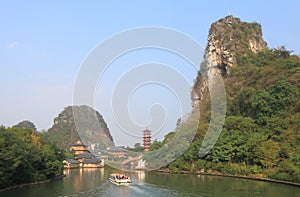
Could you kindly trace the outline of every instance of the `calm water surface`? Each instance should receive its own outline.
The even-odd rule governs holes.
[[[67,170],[65,171],[66,177],[60,180],[49,183],[32,186],[0,193],[0,196],[15,197],[61,197],[59,196],[78,197],[109,196],[114,197],[126,196],[133,197],[140,196],[144,197],[151,196],[155,197],[160,196],[201,196],[206,197],[210,196],[221,197],[241,197],[245,196],[254,197],[300,197],[300,187],[291,186],[287,185],[249,180],[221,177],[210,176],[188,175],[168,174],[152,172],[147,173],[141,172],[131,173],[133,184],[130,186],[118,186],[111,184],[108,180],[109,174],[113,172],[113,170],[108,168],[103,169],[79,169]]]

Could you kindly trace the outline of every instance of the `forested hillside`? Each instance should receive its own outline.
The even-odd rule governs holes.
[[[215,40],[216,45],[226,41],[228,45],[244,44],[242,50],[234,51],[238,47],[226,50],[227,58],[220,52],[212,56],[206,55],[210,58],[220,55],[220,66],[216,65],[214,69],[220,69],[225,85],[227,96],[227,112],[224,126],[216,144],[204,158],[198,158],[199,149],[209,124],[210,116],[210,101],[208,91],[201,80],[200,72],[195,82],[194,93],[198,95],[201,112],[201,116],[198,127],[198,131],[194,140],[185,153],[167,166],[173,172],[182,171],[220,172],[224,174],[243,175],[266,178],[271,178],[295,182],[300,182],[300,83],[300,56],[294,55],[283,47],[272,49],[261,47],[257,50],[252,50],[247,40],[251,35],[244,36],[244,40],[238,42],[239,37],[234,37],[236,31],[244,31],[246,23],[240,23],[236,18],[228,17],[217,22],[217,26],[222,27],[223,37],[229,31],[233,37],[228,40],[217,41],[215,36],[210,34]],[[190,122],[194,122],[192,115],[189,120],[178,126],[175,132],[188,132]],[[208,46],[207,53],[215,53],[215,48],[211,50]],[[159,142],[155,142],[153,146],[160,147]],[[235,60],[228,64],[228,58],[232,60],[232,56]],[[254,24],[248,24],[249,28]],[[232,24],[236,24],[233,29]]]
[[[228,100],[227,115],[222,132],[217,142],[211,151],[203,158],[198,158],[198,152],[209,121],[201,120],[197,137],[184,155],[179,158],[169,166],[172,171],[185,170],[192,171],[203,170],[208,171],[215,170],[227,174],[234,174],[273,178],[283,180],[300,182],[300,101],[299,97],[300,79],[300,62],[299,57],[281,48],[282,49],[271,50],[267,49],[257,54],[249,54],[239,58],[238,65],[231,70],[231,75],[225,79],[226,88],[228,95]],[[209,120],[209,113],[204,119]]]

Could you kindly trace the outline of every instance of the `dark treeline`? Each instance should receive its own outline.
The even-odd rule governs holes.
[[[21,127],[6,128],[2,126],[0,130],[0,189],[20,184],[29,183],[51,179],[60,175],[62,175],[63,167],[62,160],[64,156],[63,152],[60,150],[53,144],[48,143],[42,136],[43,134],[36,132],[32,129],[20,128]]]

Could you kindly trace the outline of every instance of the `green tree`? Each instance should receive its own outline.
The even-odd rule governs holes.
[[[134,149],[133,147],[132,151],[137,152],[143,152],[144,148],[143,147],[140,143],[135,143],[134,145]]]
[[[257,154],[258,152],[257,158],[259,163],[263,166],[267,168],[270,168],[278,165],[280,149],[279,143],[271,140],[267,140],[267,141],[262,142],[258,148]]]
[[[271,97],[271,101],[270,105],[272,106],[274,112],[279,112],[294,104],[299,98],[299,92],[297,86],[293,85],[292,85],[288,82],[286,78],[281,78],[277,83],[272,86],[270,91]]]
[[[250,99],[250,115],[255,119],[257,123],[264,125],[266,122],[266,118],[271,116],[273,111],[270,105],[271,98],[270,94],[266,91],[262,90],[256,90],[253,95]]]
[[[18,184],[27,183],[49,179],[62,174],[63,167],[62,162],[63,157],[62,153],[59,149],[52,145],[47,142],[40,142],[38,136],[30,129],[23,129],[15,127],[9,128],[0,127],[0,157],[2,158],[0,161],[0,188],[3,188]]]
[[[162,148],[162,143],[156,139],[151,143],[150,147],[150,151],[152,151],[160,148],[161,146]]]

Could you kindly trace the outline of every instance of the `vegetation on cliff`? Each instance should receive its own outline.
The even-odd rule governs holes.
[[[223,173],[256,176],[264,177],[297,182],[300,182],[300,126],[299,122],[300,114],[300,106],[299,95],[300,83],[299,79],[300,75],[300,60],[298,56],[291,55],[284,48],[272,50],[267,49],[256,54],[253,53],[239,58],[238,65],[231,70],[231,75],[224,79],[228,96],[228,100],[227,115],[224,127],[218,141],[210,152],[203,158],[195,158],[206,130],[199,127],[198,136],[185,154],[174,162],[170,166],[173,171],[180,170],[215,170]],[[208,112],[200,124],[208,124],[209,116]],[[185,169],[181,168],[185,165]]]
[[[207,172],[217,171],[224,174],[243,175],[256,177],[269,178],[295,182],[300,182],[300,98],[300,58],[284,48],[271,49],[260,47],[260,50],[253,50],[245,46],[242,51],[230,51],[234,56],[235,62],[230,66],[229,71],[223,78],[227,94],[227,114],[224,126],[216,144],[206,156],[202,158],[197,157],[203,139],[210,121],[210,101],[208,91],[202,91],[206,88],[203,84],[200,74],[196,80],[193,94],[204,95],[198,96],[201,111],[201,116],[196,137],[184,154],[179,157],[167,167],[174,172],[182,171]],[[190,122],[197,121],[191,116],[189,120],[183,123],[176,128],[176,132],[188,132]],[[237,40],[243,35],[238,34],[227,41],[229,47],[231,40]],[[241,30],[246,29],[247,23],[242,23],[235,28]],[[208,68],[211,69],[219,69],[223,72],[222,68],[215,64],[216,68]],[[214,56],[208,55],[210,57],[220,58],[219,53]],[[228,61],[221,58],[220,63]],[[226,30],[221,34],[226,37]],[[207,53],[213,52],[207,48]],[[254,33],[254,37],[261,34]],[[254,26],[250,22],[249,27]],[[256,38],[257,41],[263,38]]]
[[[83,105],[81,106],[71,106],[65,107],[63,111],[57,116],[59,117],[54,118],[54,123],[52,127],[47,131],[47,138],[58,146],[59,148],[67,150],[78,140],[81,139],[85,143],[87,143],[87,140],[90,146],[93,142],[94,144],[105,142],[110,143],[114,141],[105,122],[101,114],[88,106]],[[78,121],[77,125],[75,124],[74,113],[73,113],[75,109],[78,117],[75,121]],[[89,139],[83,139],[85,133],[89,135]],[[96,116],[96,122],[92,117]],[[78,136],[80,132],[81,136]]]

